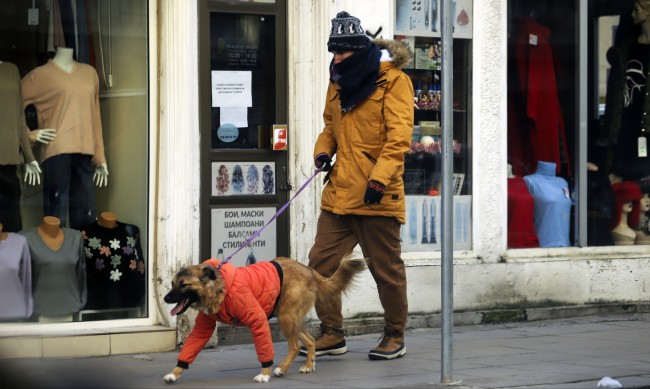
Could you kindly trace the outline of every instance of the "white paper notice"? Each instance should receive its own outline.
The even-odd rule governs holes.
[[[247,116],[247,107],[225,107],[221,106],[220,109],[220,125],[229,124],[233,124],[236,128],[248,127]]]
[[[212,91],[212,107],[252,107],[252,73],[249,71],[212,71],[211,75]]]

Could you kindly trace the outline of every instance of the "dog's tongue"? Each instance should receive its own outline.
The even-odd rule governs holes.
[[[183,308],[184,307],[187,300],[184,300],[180,302],[170,311],[170,313],[173,317],[174,316],[178,314]]]

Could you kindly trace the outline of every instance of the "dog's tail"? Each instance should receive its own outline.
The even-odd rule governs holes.
[[[366,263],[365,259],[351,259],[352,255],[352,251],[342,259],[342,260],[337,270],[330,278],[318,277],[318,287],[317,300],[319,305],[326,304],[334,298],[338,297],[349,289],[355,276],[366,268]]]

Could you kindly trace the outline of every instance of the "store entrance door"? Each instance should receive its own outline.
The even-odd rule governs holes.
[[[202,258],[232,255],[232,264],[239,266],[289,255],[289,219],[287,210],[270,224],[246,247],[239,249],[249,237],[262,228],[288,200],[291,187],[287,179],[288,175],[286,81],[286,2],[277,0],[273,2],[257,3],[244,2],[234,5],[230,2],[207,1],[201,11],[200,45],[202,156],[201,191],[202,195],[201,248]]]

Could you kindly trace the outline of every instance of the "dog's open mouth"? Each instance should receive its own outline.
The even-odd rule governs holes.
[[[190,298],[186,298],[182,300],[169,312],[173,316],[184,313],[190,306],[191,304]]]

